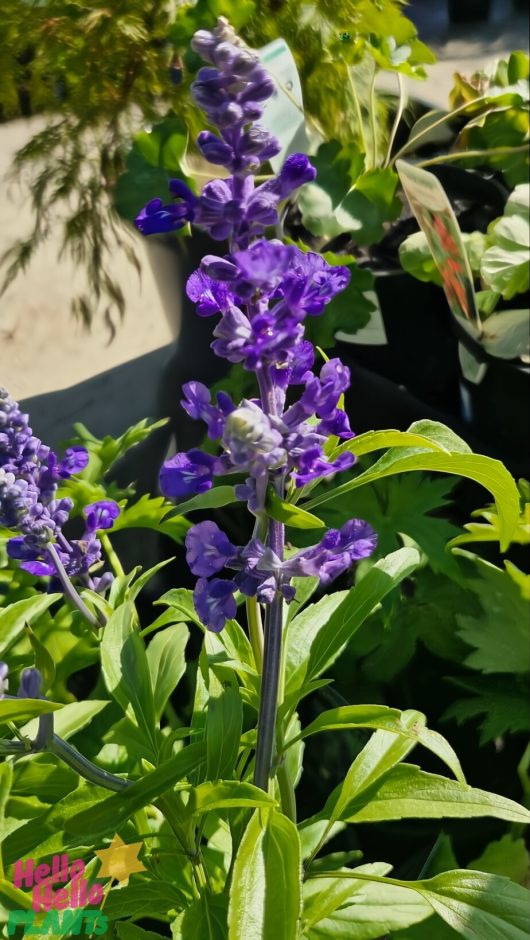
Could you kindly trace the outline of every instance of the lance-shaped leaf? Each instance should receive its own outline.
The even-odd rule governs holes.
[[[289,819],[277,812],[256,811],[249,823],[241,841],[234,866],[231,884],[228,918],[228,940],[297,940],[299,933],[299,924],[301,909],[301,862],[300,841],[296,827]]]

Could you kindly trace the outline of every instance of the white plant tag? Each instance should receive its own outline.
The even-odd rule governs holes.
[[[336,337],[338,340],[349,343],[362,345],[373,346],[386,345],[388,342],[378,297],[375,291],[365,291],[364,296],[374,304],[374,308],[370,313],[370,319],[366,326],[358,330],[356,333],[350,334],[344,331],[338,331]]]
[[[309,145],[305,124],[302,90],[299,75],[292,52],[283,38],[279,38],[258,50],[257,54],[276,84],[275,94],[266,102],[263,115],[259,123],[278,138],[282,147],[281,152],[269,161],[275,173],[280,169],[287,156],[296,152],[308,153]]]

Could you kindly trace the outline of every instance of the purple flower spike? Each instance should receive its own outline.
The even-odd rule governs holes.
[[[214,632],[220,632],[224,627],[227,620],[235,617],[237,609],[234,593],[236,586],[234,582],[215,578],[209,581],[204,578],[199,578],[194,591],[194,603],[198,616],[208,629]]]
[[[188,531],[185,540],[187,562],[193,574],[203,577],[208,577],[219,572],[225,567],[229,560],[235,557],[237,550],[230,542],[225,533],[213,522],[205,521],[194,526]]]
[[[178,453],[163,464],[160,474],[160,487],[163,494],[170,498],[179,499],[203,493],[211,488],[213,484],[213,475],[216,462],[215,458],[199,450],[194,449],[186,453]]]

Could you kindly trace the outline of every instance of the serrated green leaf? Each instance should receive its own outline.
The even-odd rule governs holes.
[[[172,911],[179,910],[188,900],[179,890],[169,883],[163,883],[153,879],[146,883],[138,881],[134,884],[115,888],[110,891],[105,902],[104,911],[110,921],[117,921],[123,917],[132,918],[159,914],[166,915]],[[120,928],[126,924],[119,924]]]
[[[169,510],[175,508],[163,497],[154,497],[144,494],[139,500],[122,511],[113,526],[113,531],[118,531],[129,528],[149,528],[168,536],[181,545],[190,524],[180,515],[174,515],[168,517]]]

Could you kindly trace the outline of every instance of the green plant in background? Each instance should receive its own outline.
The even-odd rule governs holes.
[[[524,300],[530,287],[528,257],[530,246],[530,184],[517,184],[507,201],[503,216],[490,224],[487,233],[463,233],[462,237],[476,286],[476,298],[482,324],[480,329],[473,324],[466,323],[466,328],[490,355],[505,359],[523,358],[526,362],[530,353],[530,328],[528,307],[496,310],[503,301]],[[400,259],[404,269],[419,280],[442,284],[441,278],[424,234],[420,232],[408,237],[400,246]]]

